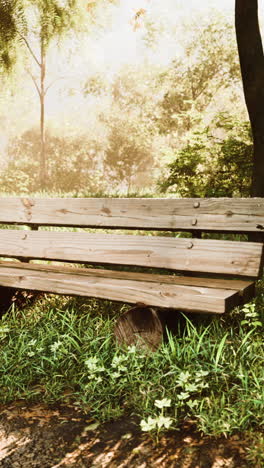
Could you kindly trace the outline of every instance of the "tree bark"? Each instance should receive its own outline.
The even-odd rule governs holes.
[[[46,65],[46,55],[43,44],[41,46],[41,57],[40,70],[41,74],[40,81],[40,124],[41,144],[40,161],[39,172],[40,187],[44,190],[46,183],[47,172],[46,155],[45,128],[45,87]]]
[[[264,197],[264,59],[263,48],[258,19],[258,0],[236,0],[235,7],[235,21],[237,41],[244,92],[247,107],[252,130],[254,147],[253,166],[251,193],[252,197]]]

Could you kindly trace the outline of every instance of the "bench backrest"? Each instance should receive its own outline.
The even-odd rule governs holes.
[[[84,232],[71,232],[11,230],[1,229],[0,234],[0,257],[29,258],[89,263],[131,265],[187,271],[251,277],[256,278],[261,274],[263,265],[263,243],[181,238],[154,236],[141,236],[109,234],[92,234]],[[102,228],[198,232],[207,231],[244,233],[261,232],[264,228],[264,199],[104,199],[52,199],[2,198],[0,208],[0,224],[30,225],[34,228],[41,226],[57,226]]]
[[[238,199],[234,198],[180,199],[96,198],[73,198],[35,199],[11,197],[13,198],[2,198],[0,208],[0,223],[49,225],[60,226],[73,226],[103,228],[111,228],[182,231],[211,231],[244,233],[251,232],[264,232],[264,198],[252,198]]]

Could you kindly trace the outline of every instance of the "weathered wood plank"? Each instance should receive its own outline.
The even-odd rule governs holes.
[[[0,257],[36,258],[40,259],[87,263],[131,265],[148,267],[172,269],[180,271],[186,271],[225,274],[253,277],[258,277],[261,271],[263,254],[263,245],[258,243],[194,239],[173,238],[153,236],[142,236],[110,234],[91,234],[84,232],[29,231],[23,230],[0,230]]]
[[[30,269],[47,272],[68,273],[80,276],[88,276],[121,279],[148,282],[183,285],[190,286],[199,286],[208,288],[237,290],[239,292],[241,297],[247,296],[254,297],[255,293],[255,282],[245,279],[231,279],[195,276],[191,276],[165,275],[148,273],[124,271],[88,268],[83,268],[82,266],[78,266],[61,263],[52,264],[42,263],[30,263]],[[9,267],[23,269],[27,269],[29,268],[29,264],[13,261],[0,261],[0,268],[5,268]]]
[[[264,232],[264,198],[233,199],[227,198],[189,199],[122,199],[104,198],[62,199],[58,198],[48,199],[10,198],[1,198],[0,209],[0,223],[70,226],[135,229],[202,231],[241,232]]]
[[[234,290],[238,292],[241,298],[242,303],[248,302],[252,298],[255,296],[255,282],[243,279],[229,279],[205,277],[166,275],[122,271],[99,269],[85,268],[62,264],[58,265],[49,264],[31,263],[30,266],[30,270],[70,274],[74,274],[76,276],[94,277],[138,281],[156,283],[161,283],[169,285],[180,285],[230,290]],[[29,268],[28,264],[17,262],[0,261],[0,268],[18,268],[21,270]]]
[[[146,281],[115,278],[115,272],[111,272],[111,276],[107,275],[106,276],[89,273],[76,274],[70,271],[62,272],[58,270],[49,268],[45,271],[43,267],[39,269],[39,265],[24,264],[23,267],[18,263],[13,262],[13,267],[9,263],[1,262],[0,269],[0,284],[3,286],[23,289],[36,290],[61,294],[77,295],[107,299],[130,303],[136,303],[140,302],[149,305],[165,308],[172,308],[184,311],[218,313],[223,313],[231,309],[235,306],[241,304],[241,298],[236,290],[229,290],[196,286],[189,286],[174,284],[167,284],[163,282]]]

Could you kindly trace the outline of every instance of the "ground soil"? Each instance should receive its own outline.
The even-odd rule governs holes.
[[[215,439],[204,437],[196,432],[189,423],[178,432],[172,432],[161,438],[158,443],[145,434],[141,432],[137,421],[124,418],[120,420],[100,425],[78,409],[70,406],[56,407],[49,407],[42,405],[27,406],[23,401],[7,406],[0,406],[0,468],[29,468],[33,467],[46,468],[125,468],[156,468],[247,468],[251,466],[246,459],[247,443],[242,437],[235,435],[228,439],[223,438]]]

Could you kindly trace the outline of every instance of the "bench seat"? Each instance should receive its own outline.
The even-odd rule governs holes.
[[[165,308],[173,308],[188,312],[223,313],[229,311],[235,307],[249,301],[255,295],[255,285],[254,281],[188,276],[165,275],[118,271],[53,265],[2,261],[0,265],[0,285],[19,289],[34,290],[69,295],[78,295],[131,303],[143,303],[147,305]]]

